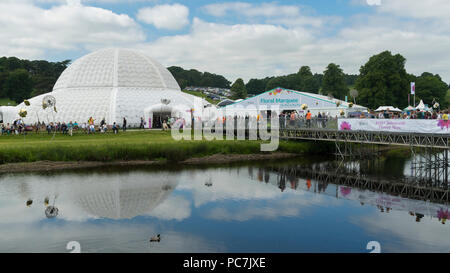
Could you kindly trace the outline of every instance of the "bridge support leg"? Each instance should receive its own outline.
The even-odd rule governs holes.
[[[448,178],[450,164],[449,166],[448,150],[436,149],[429,147],[419,148],[415,148],[411,148],[412,153],[411,174],[418,182],[439,187],[444,186],[448,187],[449,177]]]

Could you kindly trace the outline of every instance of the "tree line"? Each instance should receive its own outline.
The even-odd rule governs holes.
[[[22,60],[15,57],[2,57],[0,60],[0,98],[7,98],[18,103],[22,102],[25,99],[49,92],[53,89],[54,84],[62,72],[66,69],[70,62],[70,60],[66,60],[61,62],[50,62],[42,60],[31,61],[29,60]]]
[[[245,98],[249,95],[256,95],[272,89],[278,87],[319,94],[344,100],[346,96],[350,100],[373,109],[381,105],[392,105],[398,107],[408,107],[408,95],[410,91],[410,82],[416,82],[416,104],[422,99],[426,104],[431,105],[435,102],[439,102],[442,107],[450,107],[449,85],[443,81],[440,75],[428,72],[424,72],[419,76],[407,73],[405,67],[406,59],[400,54],[393,55],[390,51],[385,51],[371,57],[359,70],[359,75],[346,74],[338,64],[330,63],[321,74],[317,73],[313,74],[309,66],[303,66],[295,73],[283,76],[271,77],[260,79],[250,79],[246,84],[242,79],[238,79],[231,85],[232,99]],[[7,98],[19,103],[28,98],[52,91],[54,85],[61,74],[68,66],[71,61],[67,60],[60,62],[50,62],[43,60],[32,61],[19,59],[15,57],[1,57],[0,62],[0,98]],[[182,89],[191,86],[229,88],[231,83],[224,76],[192,69],[188,70],[175,66],[168,68]],[[412,96],[409,104],[414,104]]]
[[[322,74],[313,74],[309,66],[302,66],[297,73],[275,77],[267,77],[263,79],[250,79],[245,85],[242,79],[238,79],[231,87],[231,92],[234,99],[244,98],[248,95],[256,95],[277,87],[319,94],[343,100],[347,97],[348,101],[354,101],[371,109],[384,105],[391,105],[403,108],[408,107],[408,94],[410,94],[410,83],[415,82],[416,105],[421,99],[431,107],[437,101],[443,109],[450,106],[449,85],[443,81],[440,75],[428,72],[424,72],[419,76],[407,73],[405,67],[406,59],[400,54],[393,55],[390,51],[385,51],[371,57],[359,70],[359,75],[345,74],[338,64],[331,63],[327,66]],[[409,98],[409,104],[413,105],[413,99],[412,94]]]
[[[182,90],[189,86],[204,87],[213,87],[224,88],[229,89],[231,82],[227,80],[224,76],[211,73],[207,72],[201,72],[194,69],[186,70],[180,67],[174,66],[167,68],[172,74],[177,81]]]

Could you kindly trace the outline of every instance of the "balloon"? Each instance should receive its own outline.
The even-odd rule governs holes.
[[[23,109],[22,108],[19,112],[19,116],[23,118],[25,118],[27,115],[27,111]]]

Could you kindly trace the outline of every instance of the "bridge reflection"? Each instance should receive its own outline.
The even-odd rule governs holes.
[[[362,205],[370,205],[375,206],[382,212],[388,213],[392,210],[404,211],[415,217],[418,222],[426,215],[436,218],[444,224],[449,217],[450,186],[440,181],[426,182],[408,177],[395,177],[389,178],[374,175],[374,169],[379,167],[375,161],[353,162],[344,162],[334,161],[315,164],[298,164],[258,168],[256,177],[254,168],[249,167],[249,175],[260,182],[272,184],[277,187],[283,192],[288,189],[306,191],[329,196],[357,201]]]

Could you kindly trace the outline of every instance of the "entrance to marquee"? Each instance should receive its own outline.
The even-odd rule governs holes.
[[[168,122],[171,117],[171,112],[154,112],[153,115],[152,128],[159,129],[161,129],[163,126],[163,122],[166,121],[166,123]]]
[[[167,124],[170,118],[174,118],[176,119],[182,117],[182,106],[174,106],[170,104],[165,104],[161,103],[161,104],[154,105],[149,107],[144,110],[144,116],[146,127],[147,128],[161,129],[163,127],[163,123],[165,120]]]

